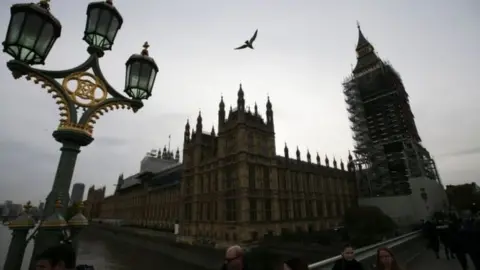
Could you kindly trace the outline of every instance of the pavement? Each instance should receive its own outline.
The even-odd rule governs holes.
[[[155,238],[160,238],[168,240],[175,241],[176,238],[174,234],[171,232],[158,231],[150,229],[133,227],[121,226],[117,226],[105,224],[92,224],[91,226],[93,225],[99,228],[102,228],[110,231],[122,233],[128,233],[143,236]]]
[[[457,259],[453,259],[447,260],[444,254],[440,253],[440,259],[436,259],[433,251],[429,250],[425,250],[415,255],[405,262],[408,264],[406,270],[423,270],[427,269],[444,270],[462,270],[459,263]],[[468,261],[469,269],[473,269],[473,265],[467,255]]]

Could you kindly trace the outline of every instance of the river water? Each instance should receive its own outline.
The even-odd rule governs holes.
[[[141,269],[149,270],[150,269],[155,270],[160,268],[167,269],[200,270],[199,268],[191,265],[162,255],[160,250],[150,250],[146,249],[141,246],[126,244],[114,239],[107,237],[102,237],[101,234],[93,234],[83,233],[80,239],[77,264],[84,264],[93,265],[95,269],[106,270]],[[6,257],[11,237],[11,232],[6,226],[0,225],[0,266],[2,269]],[[27,247],[23,264],[21,270],[27,270],[33,249],[33,240]]]

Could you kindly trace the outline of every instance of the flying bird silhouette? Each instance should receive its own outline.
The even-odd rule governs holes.
[[[253,43],[255,40],[257,36],[258,30],[259,29],[257,29],[254,34],[251,38],[250,40],[245,41],[245,44],[241,46],[234,49],[235,50],[239,50],[247,48],[254,49],[253,47]]]

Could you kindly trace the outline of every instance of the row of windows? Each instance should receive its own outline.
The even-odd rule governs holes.
[[[253,199],[249,199],[249,217],[250,221],[271,221],[272,219],[272,204],[270,199],[255,199],[251,198]],[[263,202],[263,208],[261,204],[261,203]]]
[[[317,175],[304,173],[294,172],[288,172],[284,170],[279,170],[278,185],[279,190],[305,191],[316,192],[343,193],[342,192],[348,193],[351,188],[346,180],[342,179],[335,179],[331,178],[325,179],[322,177]]]
[[[194,218],[197,220],[211,221],[220,219],[219,214],[220,210],[219,209],[219,204],[215,202],[208,202],[204,203],[197,203],[197,210],[194,214],[192,207],[192,203],[186,203],[184,206],[184,219],[188,221],[189,220],[193,220]],[[236,199],[225,199],[224,219],[227,221],[236,221]]]
[[[284,170],[278,170],[278,190],[304,191],[319,192],[327,191],[333,193],[348,192],[349,186],[345,179],[334,179],[330,178],[326,180],[321,176],[308,173],[296,172],[291,172]],[[198,193],[203,193],[216,192],[222,189],[231,189],[239,186],[238,177],[235,165],[231,165],[224,169],[224,178],[219,181],[217,172],[210,172],[199,176]],[[249,164],[248,186],[252,189],[271,189],[272,185],[270,174],[270,167],[264,166]],[[189,176],[185,178],[184,189],[186,195],[191,195],[194,191],[194,176]]]
[[[280,220],[293,220],[343,216],[345,209],[351,206],[351,201],[347,199],[339,199],[323,201],[324,200],[298,200],[280,199],[279,204]],[[237,199],[226,199],[224,202],[226,207],[222,210],[217,202],[207,202],[197,203],[196,213],[193,212],[192,203],[186,203],[184,206],[184,220],[213,221],[223,220],[228,221],[235,221],[239,220]],[[273,220],[273,208],[271,199],[261,199],[249,198],[249,207],[245,210],[249,212],[249,220],[253,222],[258,221],[269,221]],[[223,212],[223,217],[219,214]]]
[[[106,218],[120,218],[129,219],[141,217],[145,214],[146,216],[151,217],[170,218],[168,217],[179,216],[175,206],[178,202],[178,190],[173,190],[155,190],[149,193],[136,193],[124,195],[115,195],[116,197],[109,200],[105,200],[102,204],[100,216]]]
[[[249,167],[249,186],[251,189],[255,189],[259,188],[264,189],[270,189],[270,172],[269,167],[265,166],[260,166],[252,164],[250,164]]]
[[[306,201],[302,200],[291,200],[285,199],[279,201],[280,215],[280,220],[291,220],[306,219],[326,217],[332,217],[343,216],[346,209],[350,207],[351,203],[349,200],[329,200],[324,203],[322,200],[310,200]]]
[[[194,230],[187,227],[183,227],[181,234],[187,236],[197,236],[201,238],[216,239],[236,242],[238,239],[237,233],[233,232],[224,232],[220,230],[202,229],[197,229],[195,234]],[[281,234],[285,234],[295,232],[309,232],[318,231],[329,228],[338,224],[337,222],[328,222],[320,224],[306,224],[306,226],[296,226],[293,228],[281,228]],[[245,240],[257,240],[267,235],[272,235],[275,233],[271,230],[263,231],[264,235],[263,236],[261,232],[255,231],[250,232],[249,239],[242,239]]]
[[[208,238],[219,239],[227,241],[234,241],[234,242],[238,240],[237,234],[233,232],[229,232],[211,231],[207,230],[203,231],[198,231],[197,235],[193,233],[193,230],[189,230],[188,228],[185,228],[182,234],[186,236],[193,236],[204,237]]]
[[[167,206],[160,207],[156,206],[152,207],[148,207],[145,211],[145,218],[148,220],[162,219],[161,220],[177,219],[179,218],[178,207],[175,205],[165,205]]]

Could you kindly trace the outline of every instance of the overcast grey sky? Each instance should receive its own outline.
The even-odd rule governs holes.
[[[138,172],[140,160],[149,149],[162,147],[168,143],[168,135],[172,134],[171,147],[181,147],[184,125],[187,118],[194,120],[201,108],[206,131],[217,121],[218,103],[222,92],[227,106],[235,103],[239,83],[243,84],[247,106],[257,101],[263,113],[268,94],[273,104],[278,153],[285,142],[291,147],[299,146],[304,158],[307,150],[345,158],[352,143],[341,84],[356,60],[354,50],[357,39],[356,20],[360,21],[364,34],[373,44],[381,57],[389,60],[401,75],[411,99],[411,104],[424,145],[436,158],[443,181],[448,184],[479,181],[480,121],[477,115],[480,92],[478,85],[480,51],[480,2],[475,0],[450,1],[444,0],[391,0],[387,1],[361,0],[342,1],[312,0],[249,0],[237,1],[215,0],[193,1],[114,0],[115,4],[123,16],[124,22],[112,51],[107,53],[101,63],[106,76],[120,91],[124,82],[124,63],[131,54],[140,52],[142,43],[147,40],[151,43],[150,54],[156,61],[160,69],[152,98],[145,103],[145,108],[136,114],[126,111],[111,112],[99,120],[94,133],[95,141],[80,153],[73,181],[106,186],[110,194],[117,177],[122,171],[127,175]],[[18,202],[42,200],[50,190],[58,160],[60,145],[50,136],[58,123],[57,106],[43,89],[24,79],[15,81],[5,66],[0,64],[0,77],[3,99],[0,116],[0,200],[11,199]],[[63,23],[62,36],[56,43],[47,61],[46,69],[70,68],[87,59],[86,45],[82,40],[88,0],[52,1],[52,13]],[[1,38],[5,36],[10,6],[19,0],[1,0],[0,4]],[[258,27],[259,31],[255,51],[232,51],[234,47],[242,44]],[[1,63],[8,61],[10,56],[2,54]]]

